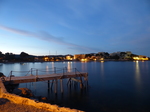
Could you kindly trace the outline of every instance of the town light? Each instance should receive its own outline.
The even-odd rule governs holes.
[[[46,57],[44,59],[45,61],[49,61],[47,60],[50,58]]]
[[[81,61],[87,61],[87,59],[81,59]]]
[[[103,61],[105,59],[103,58],[99,59]]]
[[[148,57],[133,57],[134,60],[144,60],[142,61],[147,60],[148,60]]]

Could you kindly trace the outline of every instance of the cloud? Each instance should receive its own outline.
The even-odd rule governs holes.
[[[1,25],[0,24],[0,28],[4,30],[18,34],[31,36],[35,34],[24,30],[21,30],[17,29],[8,27]]]
[[[72,43],[70,43],[66,41],[62,38],[56,37],[48,33],[49,32],[42,31],[38,33],[36,33],[28,31],[18,29],[14,28],[7,27],[2,25],[0,25],[0,29],[10,32],[14,32],[13,33],[27,36],[32,37],[46,41],[51,43],[55,43],[60,45],[64,45],[68,47],[68,49],[74,49],[81,52],[94,52],[99,50],[99,49],[88,47],[84,47],[86,46],[79,45]]]

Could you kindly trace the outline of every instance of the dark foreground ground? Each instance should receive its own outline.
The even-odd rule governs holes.
[[[0,98],[0,112],[49,112],[51,111],[47,111],[42,109],[34,108],[36,107],[24,105],[16,104],[6,99],[2,98]]]

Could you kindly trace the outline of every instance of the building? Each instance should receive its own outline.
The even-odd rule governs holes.
[[[74,56],[74,60],[82,60],[86,58],[86,54],[75,54]]]

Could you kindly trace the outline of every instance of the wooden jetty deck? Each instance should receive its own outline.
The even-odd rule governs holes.
[[[71,70],[69,70],[66,68],[60,69],[54,68],[53,71],[45,70],[33,69],[33,68],[24,76],[14,76],[15,74],[13,73],[17,71],[11,71],[10,75],[8,77],[4,77],[3,82],[5,84],[13,84],[26,83],[33,82],[44,81],[48,81],[48,88],[50,88],[50,81],[52,81],[51,89],[54,82],[55,90],[55,94],[57,91],[57,81],[60,80],[61,92],[63,92],[63,79],[68,79],[68,83],[67,84],[71,83],[71,81],[74,81],[80,83],[80,87],[82,88],[84,87],[84,83],[87,83],[88,77],[88,73],[84,72],[80,72],[75,68]],[[42,70],[42,74],[40,73]],[[52,73],[49,73],[50,72]]]
[[[87,73],[82,73],[84,72],[80,73],[69,72],[63,73],[65,74],[61,73],[54,74],[40,75],[36,76],[38,75],[25,76],[13,77],[12,76],[10,80],[10,77],[6,77],[5,79],[5,82],[10,82],[12,84],[25,83],[32,82],[45,81],[50,80],[63,79],[68,78],[83,77],[87,77]]]

